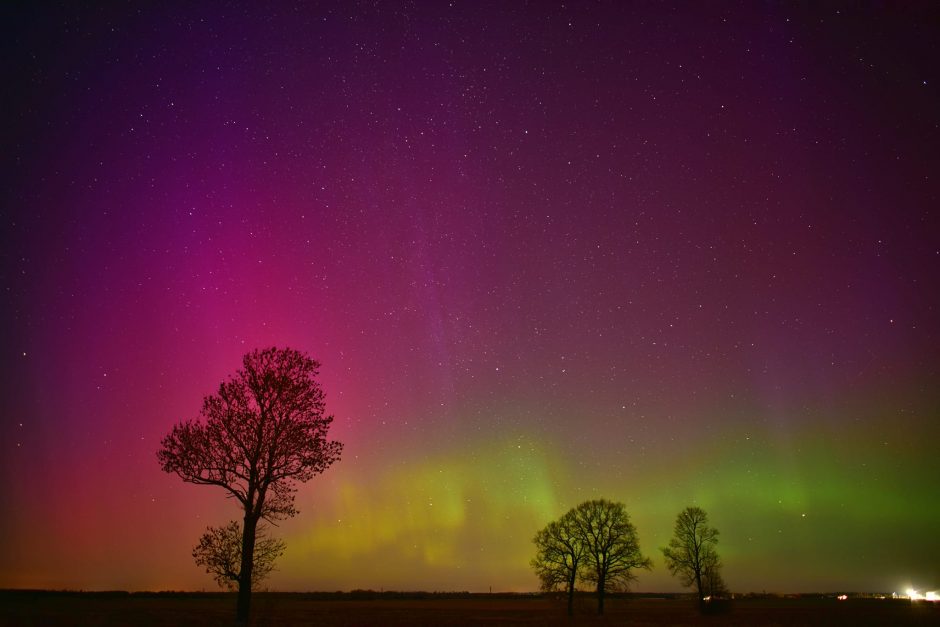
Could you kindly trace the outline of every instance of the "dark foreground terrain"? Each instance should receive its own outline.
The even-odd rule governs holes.
[[[554,598],[502,595],[427,596],[421,597],[379,595],[375,596],[260,593],[254,597],[253,626],[325,626],[502,625],[736,625],[940,625],[940,604],[897,600],[805,598],[791,599],[736,599],[726,612],[701,616],[691,601],[673,598],[609,598],[605,616],[594,616],[594,599],[586,596],[576,600],[576,614],[572,620],[565,615],[565,602]],[[221,594],[186,594],[66,593],[15,591],[0,591],[0,625],[21,626],[184,626],[205,627],[233,624],[234,596]]]

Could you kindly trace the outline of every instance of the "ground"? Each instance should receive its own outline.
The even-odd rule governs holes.
[[[736,599],[728,612],[704,616],[698,613],[693,603],[685,599],[609,598],[605,617],[596,617],[593,597],[578,597],[574,619],[567,619],[564,600],[542,597],[473,595],[462,598],[372,598],[348,595],[338,599],[322,595],[258,593],[254,599],[252,624],[258,627],[379,625],[385,627],[433,625],[706,625],[711,627],[769,625],[940,625],[940,605],[896,600],[852,599],[846,601],[818,598],[784,599]],[[110,626],[124,625],[169,627],[231,625],[234,617],[234,596],[219,594],[91,594],[0,591],[0,626]]]

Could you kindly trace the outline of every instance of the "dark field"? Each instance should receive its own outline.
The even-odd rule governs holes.
[[[253,600],[253,626],[315,625],[319,626],[376,625],[382,627],[422,625],[832,625],[940,625],[940,604],[894,600],[852,599],[843,602],[819,598],[785,599],[737,599],[726,614],[700,616],[691,601],[681,599],[609,598],[605,617],[594,616],[594,600],[587,596],[576,600],[576,617],[568,620],[563,601],[543,597],[474,595],[461,598],[332,598],[322,595],[258,593]],[[42,593],[9,591],[0,593],[0,625],[35,626],[85,625],[94,626],[197,626],[232,625],[234,616],[234,597],[220,594],[112,594]]]

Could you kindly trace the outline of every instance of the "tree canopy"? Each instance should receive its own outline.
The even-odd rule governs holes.
[[[176,425],[162,441],[158,457],[164,471],[178,474],[185,482],[220,486],[240,502],[247,513],[272,520],[295,515],[294,498],[297,482],[304,482],[325,470],[341,457],[342,443],[325,440],[333,417],[324,415],[324,393],[316,378],[320,364],[300,352],[290,349],[269,348],[250,352],[243,358],[243,368],[219,386],[218,393],[204,398],[201,416],[204,420],[189,420]]]

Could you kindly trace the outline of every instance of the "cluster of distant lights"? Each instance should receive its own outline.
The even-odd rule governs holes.
[[[940,591],[929,591],[922,593],[912,588],[907,588],[903,594],[893,593],[890,598],[897,599],[908,599],[911,601],[917,601],[940,602]],[[840,601],[845,601],[850,597],[844,593],[835,597]],[[886,598],[888,597],[881,596],[877,598]]]
[[[927,601],[936,602],[940,601],[940,592],[936,591],[930,591],[923,593],[921,593],[912,588],[908,588],[900,598],[908,598],[912,601]]]

